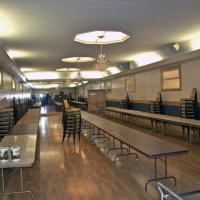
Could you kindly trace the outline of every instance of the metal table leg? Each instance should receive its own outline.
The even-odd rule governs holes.
[[[154,178],[148,180],[145,184],[145,191],[147,191],[148,184],[151,182],[155,181],[159,181],[165,179],[173,179],[175,183],[175,187],[176,186],[176,182],[177,182],[175,177],[173,176],[168,176],[167,167],[167,157],[164,157],[164,161],[161,157],[160,159],[164,162],[165,172],[165,173],[163,177],[158,177],[158,172],[157,174],[158,170],[157,165],[157,159],[159,158],[154,158]]]
[[[20,167],[20,177],[21,191],[13,192],[5,192],[5,188],[4,175],[3,168],[1,169],[2,181],[2,193],[0,193],[0,197],[2,195],[10,195],[21,194],[30,193],[31,195],[31,199],[34,200],[33,192],[31,191],[26,191],[24,190],[23,179],[23,174],[22,167]]]

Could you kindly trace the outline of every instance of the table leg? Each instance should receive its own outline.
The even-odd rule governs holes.
[[[5,189],[4,180],[4,173],[3,169],[4,171],[3,167],[1,170],[2,182],[2,189],[3,193]]]
[[[10,195],[21,194],[30,193],[31,195],[31,199],[34,200],[33,192],[31,191],[26,191],[24,190],[23,181],[23,172],[21,166],[20,169],[20,179],[21,187],[21,191],[17,192],[5,192],[4,177],[3,168],[1,169],[2,181],[2,188],[3,192],[1,194],[0,192],[0,196],[3,195]]]
[[[175,177],[173,176],[168,176],[167,167],[167,157],[164,157],[164,160],[161,158],[160,158],[163,162],[164,161],[165,173],[163,177],[158,177],[158,172],[157,174],[158,170],[157,165],[157,160],[158,158],[154,158],[154,178],[148,180],[145,184],[145,191],[147,191],[148,184],[151,182],[155,181],[159,181],[165,179],[173,179],[175,183],[175,187],[177,182]]]

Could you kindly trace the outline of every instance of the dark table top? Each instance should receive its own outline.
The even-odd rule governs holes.
[[[131,147],[145,155],[152,158],[155,157],[161,157],[173,155],[178,154],[183,154],[188,152],[189,150],[179,145],[174,144],[155,137],[141,132],[114,122],[108,120],[92,114],[82,111],[81,114],[82,119],[86,120],[87,121],[111,135],[115,138]]]
[[[168,122],[173,123],[186,125],[196,127],[200,127],[200,120],[191,119],[178,117],[166,115],[161,114],[157,114],[145,112],[133,110],[124,109],[113,107],[105,107],[105,110],[110,111],[121,113],[132,115],[144,118],[156,120]]]

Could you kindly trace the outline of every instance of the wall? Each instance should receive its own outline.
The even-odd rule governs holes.
[[[65,93],[63,94],[69,95],[70,92],[72,96],[72,98],[75,98],[75,88],[62,88],[60,89],[34,89],[32,92],[33,95],[37,97],[38,96],[40,95],[38,94],[48,94],[52,95],[53,100],[55,97],[55,95],[59,95],[61,91]]]
[[[91,90],[99,90],[100,88],[100,83],[98,82],[90,82],[90,83],[82,85],[82,86],[76,88],[76,98],[78,98],[78,96],[86,97],[87,98],[88,96],[88,92],[86,91]]]
[[[16,81],[16,88],[14,91],[12,88],[12,82],[13,78],[9,75],[3,71],[1,71],[3,80],[3,85],[0,89],[0,109],[5,107],[10,106],[14,96],[16,99],[21,98],[26,98],[30,97],[30,90],[26,89],[23,85],[22,90],[20,90],[20,83]]]
[[[136,86],[135,88],[135,92],[128,93],[131,103],[130,107],[135,110],[139,110],[148,112],[148,101],[156,99],[157,92],[160,91],[161,92],[164,105],[164,113],[169,115],[178,116],[180,115],[179,110],[179,103],[181,98],[189,98],[191,94],[193,88],[196,87],[198,91],[198,101],[200,101],[200,80],[199,76],[200,72],[200,58],[193,58],[186,61],[183,56],[183,60],[178,63],[181,64],[181,89],[180,91],[161,91],[161,79],[161,68],[170,67],[177,64],[172,62],[167,65],[158,67],[150,70],[141,71],[136,73],[134,73],[135,77],[135,82]],[[116,78],[112,80],[112,91],[107,93],[106,97],[108,106],[112,106],[119,107],[120,105],[120,100],[126,98],[125,83],[125,75],[124,77]],[[78,90],[81,91],[81,89]]]

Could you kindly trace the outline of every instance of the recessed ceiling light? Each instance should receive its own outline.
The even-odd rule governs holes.
[[[9,16],[3,13],[1,9],[0,18],[0,36],[8,36],[14,33],[13,28],[11,27],[13,27],[11,23],[11,20],[9,20]]]
[[[60,77],[58,72],[29,72],[31,73],[26,73],[26,76],[28,80],[48,80],[59,79],[59,77]]]
[[[25,57],[26,55],[27,54],[23,51],[15,50],[9,50],[7,53],[11,59],[12,58]]]
[[[115,67],[109,67],[105,70],[108,70],[112,75],[115,74],[119,73],[121,70],[119,68]]]
[[[137,64],[138,66],[142,66],[156,62],[160,61],[161,59],[162,61],[162,57],[158,54],[154,52],[145,52],[147,53],[142,53],[134,56],[133,59]]]
[[[190,41],[190,45],[192,50],[196,50],[200,49],[200,37],[197,37],[195,38]]]
[[[89,57],[71,57],[67,58],[63,58],[62,61],[64,62],[77,63],[81,62],[79,63],[84,62],[90,62],[95,60],[95,58]]]
[[[19,69],[21,70],[19,71],[24,72],[30,72],[35,70],[31,68],[27,68],[23,67]]]
[[[129,38],[130,37],[126,34],[122,32],[118,31],[93,31],[91,32],[90,32],[78,34],[75,36],[74,41],[86,44],[108,44],[122,42]]]
[[[180,48],[180,45],[177,43],[174,43],[173,46],[178,52]]]

